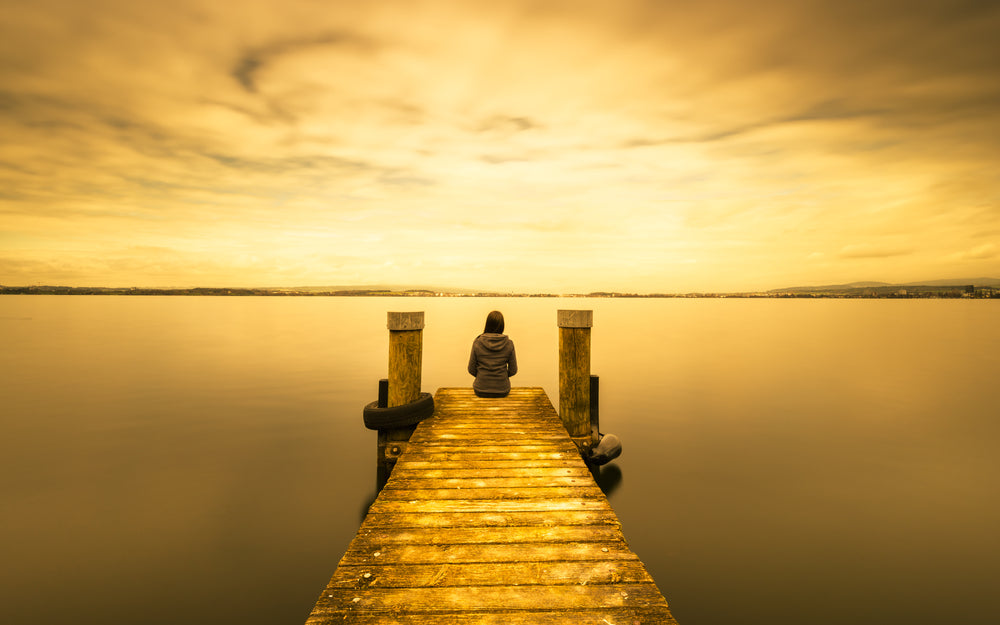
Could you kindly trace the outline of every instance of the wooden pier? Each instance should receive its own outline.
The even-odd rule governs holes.
[[[604,625],[675,624],[665,600],[639,559],[626,544],[617,518],[542,388],[514,388],[506,399],[478,399],[469,388],[446,388],[436,391],[434,416],[420,423],[408,442],[403,442],[393,471],[307,620],[307,625],[333,624],[426,625],[517,624]]]

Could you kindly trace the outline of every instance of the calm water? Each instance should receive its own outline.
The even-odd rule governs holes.
[[[650,570],[682,625],[790,624],[996,623],[995,591],[1000,584],[1000,413],[996,392],[1000,371],[1000,309],[989,301],[428,299],[105,297],[3,296],[0,300],[0,421],[0,525],[0,623],[303,623],[374,496],[375,435],[361,425],[361,407],[376,398],[377,380],[387,374],[387,310],[425,310],[423,390],[469,385],[467,352],[489,309],[503,310],[519,356],[518,386],[543,386],[557,402],[557,308],[594,308],[592,372],[601,376],[601,428],[622,436],[625,452],[604,475],[627,538]]]

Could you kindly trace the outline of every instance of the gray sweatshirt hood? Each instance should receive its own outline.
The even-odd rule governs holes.
[[[488,351],[493,352],[500,352],[511,342],[508,336],[504,334],[485,333],[478,336],[476,341]]]

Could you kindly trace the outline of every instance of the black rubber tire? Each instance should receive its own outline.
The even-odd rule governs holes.
[[[379,408],[377,401],[366,405],[363,411],[364,424],[368,428],[374,430],[386,430],[395,429],[416,424],[432,415],[434,411],[433,396],[429,393],[420,393],[419,398],[413,402],[398,406],[383,408]]]

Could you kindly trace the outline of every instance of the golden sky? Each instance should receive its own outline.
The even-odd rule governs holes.
[[[1000,275],[1000,6],[996,1],[844,0],[705,0],[429,1],[195,0],[0,0],[0,283],[105,286],[266,286],[396,284],[545,292],[632,291],[647,292],[732,291],[869,280],[893,282]]]

